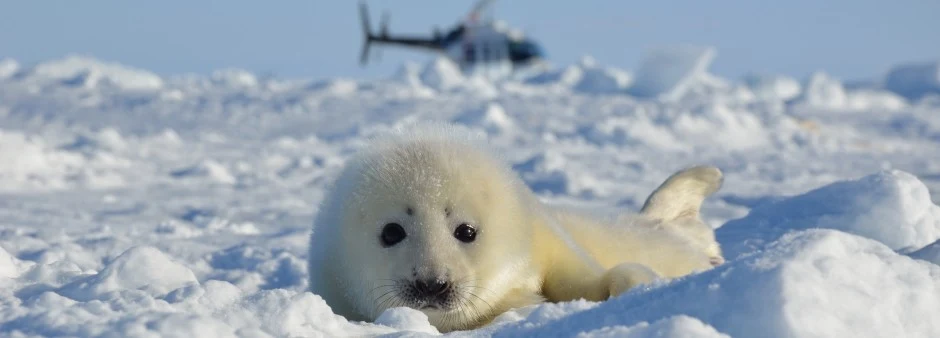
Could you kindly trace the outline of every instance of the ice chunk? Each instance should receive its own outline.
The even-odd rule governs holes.
[[[158,249],[147,246],[138,246],[127,250],[112,261],[99,273],[65,285],[58,292],[63,295],[73,299],[85,301],[97,299],[110,292],[126,290],[141,290],[156,296],[162,295],[188,284],[199,283],[191,270],[172,259]]]
[[[895,250],[910,250],[920,248],[940,238],[940,207],[932,203],[928,189],[921,181],[906,172],[891,170],[870,175],[859,179],[836,182],[801,195],[755,206],[746,217],[728,222],[716,231],[716,235],[729,259],[758,249],[763,245],[792,230],[815,228],[837,229],[876,240]]]
[[[912,100],[920,99],[922,97],[929,94],[940,94],[940,61],[906,64],[896,66],[891,69],[884,80],[884,88]]]
[[[635,76],[633,84],[628,89],[628,93],[634,96],[647,98],[676,99],[684,95],[689,88],[704,75],[715,56],[714,48],[684,47],[658,48],[650,53],[645,58]]]
[[[911,257],[924,260],[940,265],[940,240],[939,240],[923,248],[909,254]]]

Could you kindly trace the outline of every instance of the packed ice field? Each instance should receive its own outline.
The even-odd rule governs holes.
[[[637,289],[604,302],[573,301],[512,310],[482,329],[448,333],[453,336],[712,337],[940,337],[940,164],[940,63],[901,65],[870,81],[847,83],[821,72],[802,78],[760,73],[740,79],[723,79],[707,72],[714,53],[654,55],[634,70],[614,69],[590,58],[518,79],[491,81],[466,77],[447,59],[403,65],[398,73],[379,80],[271,78],[229,68],[206,75],[159,76],[145,70],[76,54],[32,65],[0,60],[0,337],[264,337],[419,336],[440,334],[420,312],[404,308],[389,309],[374,323],[349,321],[338,315],[317,295],[307,291],[307,247],[314,218],[325,189],[351,155],[372,136],[427,120],[449,122],[486,134],[492,146],[545,202],[600,212],[636,212],[653,189],[674,171],[697,164],[717,165],[724,173],[724,187],[705,202],[702,216],[716,231],[728,262],[709,271]]]

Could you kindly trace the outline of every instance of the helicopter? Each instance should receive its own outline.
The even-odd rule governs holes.
[[[495,1],[491,0],[478,0],[464,19],[445,33],[435,28],[431,36],[423,37],[397,35],[393,36],[388,33],[388,13],[384,12],[378,33],[372,31],[370,23],[368,9],[365,2],[360,2],[360,19],[364,35],[364,42],[360,57],[360,63],[363,67],[368,63],[371,44],[383,44],[423,50],[442,54],[457,64],[465,75],[479,75],[489,78],[498,78],[521,74],[527,71],[545,68],[544,53],[539,43],[524,36],[521,32],[509,28],[502,22],[482,17],[484,11]]]

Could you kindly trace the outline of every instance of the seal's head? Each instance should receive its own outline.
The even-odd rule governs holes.
[[[320,294],[336,312],[355,319],[373,320],[387,308],[403,306],[417,309],[428,315],[430,322],[443,331],[475,327],[487,322],[501,311],[498,303],[522,283],[538,283],[538,281],[523,281],[528,275],[532,229],[527,223],[525,199],[516,177],[509,168],[474,145],[432,135],[421,135],[380,141],[351,160],[323,204],[314,231],[311,249],[311,285],[314,292]]]

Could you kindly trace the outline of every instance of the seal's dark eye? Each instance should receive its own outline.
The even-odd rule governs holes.
[[[464,223],[459,225],[456,229],[454,233],[454,237],[463,242],[467,243],[474,242],[476,235],[476,230],[468,224]]]
[[[384,247],[390,247],[402,241],[407,235],[405,231],[402,226],[396,223],[387,223],[383,228],[381,235],[381,241]]]

